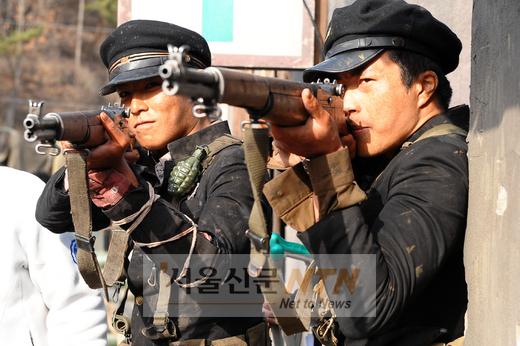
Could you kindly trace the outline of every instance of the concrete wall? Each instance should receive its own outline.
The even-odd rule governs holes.
[[[466,345],[520,345],[520,301],[519,297],[520,279],[520,215],[519,211],[520,203],[519,185],[520,175],[520,142],[517,137],[520,130],[520,24],[520,0],[502,0],[499,7],[493,0],[475,0],[473,16],[473,35],[471,85],[471,129],[469,139],[470,184],[469,217],[465,247],[465,262],[469,294],[468,324]]]

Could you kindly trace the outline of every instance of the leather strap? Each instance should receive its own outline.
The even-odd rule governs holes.
[[[265,181],[265,177],[267,170],[267,162],[269,151],[269,129],[265,124],[251,123],[243,127],[244,137],[244,153],[254,201],[249,220],[249,227],[247,234],[251,241],[251,252],[248,272],[251,277],[258,277],[261,273],[269,251],[269,238],[266,224],[261,202],[262,191]]]
[[[124,267],[125,260],[129,244],[129,234],[124,230],[118,227],[112,228],[112,230],[107,257],[103,270],[103,275],[106,285],[110,287],[117,283],[123,283],[126,279],[126,275]]]
[[[265,301],[269,303],[280,327],[288,336],[306,330],[299,318],[295,309],[284,309],[282,314],[282,301],[287,301],[292,298],[287,291],[281,273],[269,255],[269,237],[262,207],[261,198],[267,170],[267,161],[270,147],[269,136],[269,129],[265,124],[252,122],[242,127],[244,134],[244,150],[246,163],[254,199],[254,202],[249,221],[249,229],[246,233],[251,241],[250,261],[248,268],[249,275],[254,278],[259,277],[262,272],[276,273],[277,279],[270,282],[270,287],[260,285]]]
[[[108,292],[94,249],[95,237],[92,236],[90,200],[88,192],[86,161],[86,151],[68,150],[64,152],[68,171],[69,194],[73,221],[78,250],[77,251],[78,268],[83,278],[90,288],[103,288],[106,300],[108,303]]]

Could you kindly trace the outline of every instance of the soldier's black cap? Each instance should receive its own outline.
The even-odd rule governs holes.
[[[159,68],[168,58],[167,44],[179,47],[186,44],[190,47],[188,55],[188,65],[200,68],[205,68],[211,65],[211,54],[206,40],[198,33],[171,23],[149,20],[132,20],[119,26],[105,39],[100,48],[100,56],[109,73],[109,82],[99,90],[101,95],[106,95],[115,91],[117,86],[129,82],[142,80],[159,75]]]
[[[305,82],[312,82],[318,78],[337,73],[351,71],[371,61],[386,49],[401,49],[411,51],[428,57],[438,64],[445,74],[452,72],[458,65],[462,44],[456,35],[446,25],[434,18],[430,12],[420,6],[409,4],[402,0],[358,0],[351,5],[334,10],[324,45],[325,59],[324,61],[304,71],[303,78]]]

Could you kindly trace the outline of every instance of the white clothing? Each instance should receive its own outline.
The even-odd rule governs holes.
[[[100,292],[89,288],[80,275],[71,253],[73,233],[54,234],[39,225],[35,219],[35,209],[37,200],[44,186],[40,179],[28,173],[5,167],[0,167],[0,305],[0,341],[2,345],[47,345],[51,346],[70,345],[107,346],[107,332],[106,315]]]

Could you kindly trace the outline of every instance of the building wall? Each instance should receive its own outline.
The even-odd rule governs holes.
[[[468,323],[466,345],[520,345],[520,301],[519,297],[520,277],[520,229],[520,197],[518,185],[520,178],[520,143],[517,136],[520,130],[520,72],[519,66],[520,46],[520,2],[516,0],[502,0],[499,7],[493,0],[475,0],[473,14],[473,44],[471,54],[473,61],[471,77],[471,103],[472,109],[469,139],[470,185],[469,204],[469,216],[465,247],[466,278],[469,288]]]

